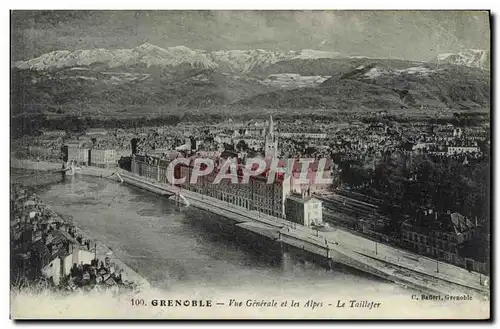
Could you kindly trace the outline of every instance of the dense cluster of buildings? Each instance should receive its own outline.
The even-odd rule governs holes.
[[[475,250],[476,254],[473,258],[462,252],[461,248],[474,239],[481,238],[482,228],[478,223],[477,218],[471,219],[458,213],[441,213],[437,212],[432,209],[427,209],[418,213],[416,218],[408,218],[402,224],[401,228],[402,244],[405,248],[430,257],[463,267],[476,272],[486,273],[487,271],[485,260],[486,252],[480,250]]]
[[[11,211],[10,225],[11,243],[11,269],[14,282],[30,281],[45,279],[53,288],[61,290],[98,290],[128,288],[133,288],[135,283],[125,280],[123,271],[115,265],[110,256],[100,259],[96,253],[96,244],[78,233],[74,225],[65,220],[43,203],[35,194],[20,186],[12,186],[10,195]]]
[[[73,161],[77,164],[82,165],[92,166],[104,168],[115,167],[117,166],[117,157],[115,149],[91,149],[76,147],[72,147],[65,145],[62,149],[62,157],[64,162]]]
[[[222,169],[227,158],[215,155],[212,159],[215,164],[214,170],[207,174],[199,177],[196,182],[192,182],[192,178],[195,161],[198,157],[197,153],[191,156],[187,164],[177,164],[173,169],[173,178],[168,177],[168,167],[172,158],[135,154],[132,161],[132,173],[164,183],[169,183],[173,179],[185,179],[183,183],[178,184],[181,188],[223,201],[231,205],[281,218],[287,218],[286,205],[293,208],[295,203],[304,205],[305,198],[309,199],[305,204],[309,205],[312,200],[316,200],[314,204],[322,203],[310,196],[314,192],[331,188],[328,184],[315,183],[314,179],[316,171],[309,171],[307,183],[298,180],[301,169],[299,162],[294,162],[295,175],[290,176],[277,174],[273,182],[268,182],[269,169],[273,159],[277,159],[279,151],[277,138],[274,132],[273,122],[271,117],[265,138],[264,161],[267,167],[260,175],[248,177],[248,182],[244,181],[245,159],[240,157],[238,153],[227,153],[228,158],[233,154],[237,172],[232,173],[232,178],[221,179],[219,183],[215,183],[217,177]],[[302,211],[303,215],[300,220],[293,219],[307,225],[322,225],[322,215],[308,217],[309,211]],[[327,177],[331,176],[331,166],[326,166],[323,175]],[[318,165],[309,167],[318,169]],[[294,218],[300,213],[294,212]],[[288,218],[292,215],[288,210]],[[321,208],[317,211],[321,212]]]
[[[46,132],[36,138],[37,142],[27,141],[30,146],[29,154],[48,159],[57,157],[90,166],[113,167],[121,157],[132,157],[130,168],[134,174],[168,184],[167,168],[174,159],[180,157],[188,158],[190,162],[176,166],[175,178],[187,178],[179,187],[216,199],[241,208],[295,221],[308,225],[319,225],[325,220],[348,227],[374,239],[401,246],[419,253],[462,266],[470,266],[479,271],[485,269],[480,259],[471,263],[461,250],[464,245],[477,238],[478,230],[476,222],[457,213],[435,215],[425,221],[417,219],[398,220],[399,230],[397,235],[384,233],[387,227],[393,225],[395,221],[377,213],[379,207],[362,195],[347,196],[343,199],[330,199],[321,206],[327,212],[315,215],[313,210],[324,200],[319,197],[325,192],[335,191],[340,195],[338,180],[340,175],[340,165],[344,163],[354,163],[362,167],[375,169],[375,164],[380,163],[386,154],[426,155],[468,165],[470,159],[480,160],[485,156],[481,144],[488,140],[489,126],[458,127],[448,124],[431,124],[426,121],[406,123],[386,120],[385,116],[381,115],[369,122],[355,120],[349,123],[341,123],[332,121],[294,120],[281,119],[276,124],[271,117],[268,121],[250,120],[246,122],[235,122],[231,119],[215,124],[202,124],[182,123],[169,127],[144,127],[129,129],[90,129],[85,134],[71,135],[62,131]],[[220,169],[217,165],[213,172],[203,176],[195,183],[190,183],[196,158],[210,158],[219,164],[231,157],[238,165],[239,170],[245,167],[248,158],[263,158],[270,167],[270,159],[303,158],[327,159],[324,176],[333,178],[333,184],[316,184],[313,179],[307,184],[297,184],[294,175],[286,179],[278,176],[271,185],[267,183],[268,167],[260,176],[252,176],[248,184],[242,183],[240,170],[235,174],[238,184],[224,178],[218,185],[213,183]],[[318,161],[310,165],[309,178],[315,175],[318,169]],[[300,164],[294,163],[294,174],[302,170]],[[418,180],[419,175],[411,169],[413,180]],[[445,235],[447,243],[442,242]]]
[[[378,122],[365,123],[360,121],[345,123],[311,120],[291,120],[281,119],[275,126],[275,137],[279,139],[279,157],[286,158],[300,156],[305,157],[330,158],[338,156],[341,161],[362,161],[368,158],[378,158],[385,152],[410,151],[445,157],[464,155],[477,158],[482,156],[480,143],[488,137],[488,129],[483,127],[457,127],[450,124],[431,124],[424,122],[413,122],[409,124],[388,121],[380,117]],[[246,122],[235,122],[230,119],[216,124],[202,124],[180,123],[175,126],[142,127],[127,129],[110,129],[94,128],[80,134],[65,133],[64,131],[45,131],[39,136],[22,141],[15,141],[30,146],[26,153],[33,158],[52,160],[61,158],[60,151],[64,145],[71,149],[70,153],[77,155],[74,160],[83,162],[82,158],[89,160],[92,156],[82,156],[84,152],[94,151],[94,161],[89,161],[99,165],[110,166],[110,152],[114,151],[116,161],[125,156],[130,156],[132,152],[131,140],[135,140],[135,153],[144,154],[167,152],[171,150],[191,150],[222,153],[226,150],[243,151],[252,155],[256,154],[264,156],[266,144],[265,138],[269,121],[250,120]]]

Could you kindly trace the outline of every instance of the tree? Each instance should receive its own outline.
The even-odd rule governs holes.
[[[245,151],[249,149],[249,147],[245,140],[241,140],[237,143],[236,148],[237,150],[241,151]]]

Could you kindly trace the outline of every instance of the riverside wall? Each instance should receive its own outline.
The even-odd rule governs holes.
[[[181,194],[191,205],[239,222],[239,226],[267,238],[277,234],[276,239],[287,245],[379,277],[416,290],[432,293],[446,293],[460,292],[483,296],[488,294],[489,289],[480,285],[472,278],[464,277],[462,271],[458,271],[459,276],[447,275],[443,273],[434,273],[431,269],[408,265],[402,260],[395,262],[393,258],[383,255],[384,249],[391,246],[382,246],[381,252],[374,252],[360,248],[356,249],[352,245],[345,243],[348,233],[337,229],[333,232],[319,232],[310,228],[295,224],[282,219],[261,214],[206,196],[166,184],[151,180],[126,172],[121,172],[121,176],[124,182],[153,192],[169,196]],[[251,223],[255,225],[243,225]],[[371,240],[365,239],[372,244]]]
[[[423,261],[418,264],[410,264],[407,257],[400,257],[400,254],[411,254],[380,243],[376,252],[366,247],[374,242],[339,229],[329,232],[321,232],[274,217],[257,213],[213,198],[138,176],[118,168],[105,168],[83,167],[80,174],[114,179],[168,197],[183,195],[182,201],[194,206],[235,221],[240,227],[264,237],[274,239],[292,247],[356,269],[417,290],[433,293],[451,293],[455,292],[468,293],[480,296],[489,296],[489,287],[481,284],[481,276],[477,273],[472,273],[448,264],[444,265],[449,270],[444,273],[437,273],[427,264],[434,262],[418,255],[413,255]]]

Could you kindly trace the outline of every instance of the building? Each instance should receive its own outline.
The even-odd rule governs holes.
[[[284,218],[285,210],[284,202],[290,191],[290,179],[286,180],[278,178],[272,183],[267,183],[267,176],[255,176],[249,177],[248,183],[243,183],[243,176],[241,171],[237,173],[233,179],[237,179],[238,183],[234,183],[228,178],[222,179],[218,184],[214,184],[215,178],[219,172],[217,169],[207,175],[199,177],[196,183],[190,183],[193,167],[194,157],[189,165],[183,164],[176,165],[174,169],[174,177],[177,179],[185,178],[184,183],[179,185],[182,189],[184,189],[218,199],[222,201],[251,211],[255,211],[274,216]],[[151,156],[135,155],[132,161],[132,172],[137,175],[163,183],[168,183],[172,180],[167,176],[167,168],[170,160],[160,158]]]
[[[276,136],[274,132],[274,126],[272,116],[270,116],[269,127],[268,125],[268,130],[265,137],[265,157],[268,158],[277,158],[278,156],[278,144]]]
[[[115,157],[116,161],[120,160],[123,157],[130,157],[131,155],[131,150],[127,149],[117,149],[119,150],[115,150]]]
[[[43,130],[42,133],[43,136],[65,136],[66,134],[67,133],[63,130]]]
[[[89,163],[89,149],[87,148],[73,147],[66,147],[68,148],[64,148],[67,153],[67,160],[70,161],[72,160],[81,165],[88,165]]]
[[[115,150],[109,150],[91,149],[90,152],[90,164],[91,166],[95,166],[103,168],[113,167],[117,166],[116,155],[116,154]]]
[[[412,150],[415,151],[419,151],[426,150],[428,149],[437,146],[435,145],[437,144],[433,143],[420,142],[412,146]]]
[[[448,155],[468,154],[478,153],[480,151],[479,148],[480,147],[474,146],[449,146],[448,149]]]
[[[167,170],[168,162],[159,159],[161,158],[154,156],[139,155],[133,155],[131,166],[133,173],[142,177],[159,181],[167,184]],[[165,170],[164,171],[165,180],[160,180],[159,171],[160,173],[160,162],[164,162],[161,167]]]
[[[52,256],[49,263],[42,269],[42,273],[46,278],[51,279],[56,286],[60,284],[62,279],[66,277],[70,274],[71,269],[74,264],[78,265],[82,264],[89,264],[95,259],[95,255],[92,251],[85,250],[73,245],[69,245],[69,250],[62,250],[55,253]]]
[[[329,161],[325,161],[324,166],[319,166],[322,164],[317,160],[309,164],[306,176],[307,183],[301,182],[301,176],[302,165],[296,161],[294,164],[294,168],[291,180],[292,191],[300,194],[300,193],[304,192],[308,194],[320,194],[333,190],[333,181],[336,170],[333,168],[334,164]],[[326,182],[326,180],[331,180],[331,182]],[[320,181],[325,179],[325,182]]]
[[[236,148],[241,141],[242,143],[242,141],[247,145],[248,149],[261,150],[263,145],[264,144],[262,139],[251,138],[247,137],[242,137],[238,138],[234,138],[233,141],[233,146]]]
[[[402,239],[402,245],[407,248],[420,254],[424,255],[458,265],[464,265],[464,260],[459,255],[459,247],[468,241],[479,235],[480,229],[477,223],[458,213],[442,213],[434,212],[432,209],[417,213],[417,219],[408,219],[403,222],[401,227]]]
[[[39,157],[43,159],[53,157],[59,156],[60,154],[60,150],[56,150],[49,148],[37,146],[29,146],[28,148],[28,152],[32,155]]]
[[[311,139],[325,139],[327,138],[327,134],[323,132],[280,132],[276,134],[280,137],[287,138]]]
[[[238,183],[234,183],[228,178],[222,179],[218,184],[214,184],[215,178],[219,172],[215,170],[211,173],[207,175],[199,177],[198,181],[194,184],[190,182],[193,168],[192,165],[188,166],[180,164],[176,178],[186,178],[181,187],[188,190],[215,198],[220,200],[251,211],[255,211],[277,217],[283,218],[285,213],[284,201],[290,192],[290,186],[289,182],[277,179],[272,183],[267,183],[267,176],[256,176],[250,177],[248,183],[242,182],[242,175],[235,175]]]
[[[304,194],[292,194],[286,198],[285,205],[285,215],[286,220],[302,225],[307,226],[319,226],[323,225],[322,206],[322,202],[314,197],[308,196]]]
[[[256,137],[260,137],[260,140],[266,134],[266,130],[265,128],[257,127],[253,126],[255,127],[247,127],[244,132],[245,132],[245,135],[250,136]]]
[[[460,128],[454,128],[453,131],[453,137],[457,138],[461,138],[462,136],[462,129]]]
[[[325,163],[325,168],[319,168],[319,161],[310,164],[307,174],[308,181],[304,184],[298,181],[298,171],[291,177],[286,177],[278,172],[273,182],[268,184],[268,177],[271,160],[276,158],[278,154],[277,141],[274,131],[274,124],[271,116],[265,140],[265,161],[268,168],[261,175],[249,177],[248,184],[244,182],[243,169],[245,158],[235,151],[224,150],[215,160],[215,168],[211,173],[198,177],[197,182],[190,182],[196,157],[191,157],[189,164],[177,164],[173,170],[175,179],[184,179],[184,183],[177,185],[183,189],[205,195],[251,211],[255,211],[284,219],[286,210],[285,201],[292,190],[292,181],[294,181],[293,188],[296,192],[309,194],[327,190],[331,188],[331,183],[316,182],[316,172],[323,172],[323,178],[330,178],[332,174],[331,164]],[[173,177],[167,177],[168,164],[174,159],[164,159],[157,156],[145,155],[135,155],[132,160],[131,169],[134,174],[163,183],[170,183]],[[301,221],[316,225],[322,223],[322,212],[309,215],[309,208],[320,202],[314,198],[309,197],[302,208],[306,215]],[[222,162],[226,159],[234,159],[238,172],[232,173],[231,180],[226,176],[219,183],[214,184],[216,178],[219,173]],[[294,168],[300,172],[300,162],[294,161]],[[278,167],[286,166],[287,162],[279,161]]]

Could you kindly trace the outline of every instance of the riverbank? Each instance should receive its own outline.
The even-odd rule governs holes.
[[[456,290],[484,294],[489,294],[489,288],[484,284],[488,279],[478,273],[469,272],[464,269],[447,264],[440,263],[438,273],[435,260],[428,259],[423,257],[357,236],[340,229],[325,231],[319,231],[270,216],[249,211],[222,201],[182,189],[182,194],[189,203],[194,206],[236,221],[237,225],[247,230],[272,239],[281,241],[291,246],[377,276],[393,282],[420,290],[435,293],[445,293]],[[176,187],[134,175],[117,168],[111,169],[84,167],[80,174],[104,177],[109,177],[118,172],[116,179],[124,179],[126,183],[142,188],[161,195],[177,195],[180,191]]]
[[[477,298],[489,297],[489,286],[485,284],[490,279],[480,274],[468,271],[449,264],[440,263],[439,272],[435,270],[435,261],[409,252],[376,242],[350,233],[341,229],[322,231],[292,223],[286,220],[250,211],[217,199],[165,184],[129,173],[121,173],[121,177],[129,184],[163,195],[176,195],[181,194],[191,205],[237,221],[239,226],[253,232],[284,243],[288,245],[310,253],[393,282],[405,286],[428,293],[446,294],[456,292],[468,293],[479,296]]]
[[[20,159],[11,157],[10,162],[10,167],[18,169],[31,170],[41,172],[47,172],[57,170],[62,170],[63,166],[63,162],[59,163],[43,161],[36,161],[28,159]],[[92,176],[101,177],[105,178],[110,176],[117,171],[117,168],[102,168],[87,166],[81,166],[81,170],[76,172],[77,176],[79,174]]]
[[[34,227],[39,228],[47,227],[50,231],[57,233],[57,236],[62,235],[62,241],[67,241],[71,244],[86,246],[89,254],[93,254],[99,263],[105,263],[106,258],[109,258],[115,268],[119,270],[121,274],[119,277],[121,281],[129,283],[138,290],[142,291],[151,288],[150,284],[146,279],[125,263],[113,255],[113,251],[101,241],[97,241],[83,229],[77,226],[68,218],[54,211],[51,206],[42,201],[44,200],[37,201],[37,196],[32,192],[36,187],[31,184],[25,184],[21,179],[16,181],[16,175],[11,178],[11,183],[18,184],[22,187],[23,195],[33,195],[33,201],[26,201],[26,205],[35,207],[24,210],[25,206],[18,205],[13,211],[15,217],[14,222],[11,222],[11,232],[14,236],[19,235],[20,240],[25,232],[21,232],[25,228],[27,217],[21,213],[17,217],[15,209],[28,211],[30,223],[35,220]],[[44,162],[35,164],[34,161],[26,160],[27,161],[14,159],[14,168],[33,171],[28,176],[57,168],[57,164]],[[106,175],[107,172],[100,170],[93,170],[86,173],[96,176]],[[40,224],[36,220],[39,213],[42,217]],[[40,236],[42,240],[45,233],[40,231]],[[55,223],[55,228],[48,228],[52,223]],[[57,280],[59,282],[59,274],[56,274]],[[42,263],[40,266],[45,267]],[[35,168],[39,168],[38,172]],[[39,269],[43,272],[43,268]],[[63,245],[67,242],[62,242]]]
[[[118,258],[113,256],[113,251],[103,243],[99,241],[97,241],[84,230],[75,225],[77,233],[81,235],[86,239],[90,240],[95,241],[96,251],[96,256],[100,261],[104,261],[106,257],[111,257],[113,261],[117,267],[123,270],[122,275],[122,279],[128,281],[132,282],[138,291],[142,291],[150,289],[151,287],[150,283],[146,279],[125,263]]]
[[[489,309],[488,303],[477,300],[452,302],[416,301],[411,299],[412,292],[388,281],[378,279],[349,270],[341,272],[336,265],[331,271],[317,266],[308,254],[285,249],[280,253],[280,242],[265,243],[265,239],[255,237],[254,241],[247,241],[248,231],[235,225],[233,221],[196,208],[193,202],[190,207],[178,207],[166,197],[113,181],[81,176],[67,177],[65,183],[52,185],[40,192],[40,197],[52,205],[55,210],[67,216],[94,236],[111,247],[120,258],[144,275],[153,285],[153,289],[134,295],[125,294],[116,296],[104,293],[76,294],[49,296],[18,295],[12,299],[12,318],[146,318],[152,319],[197,318],[319,318],[437,318],[486,317]],[[236,308],[228,306],[229,299],[242,300],[252,299],[259,300],[299,301],[301,308]],[[215,307],[205,308],[152,307],[152,299],[211,299]],[[356,308],[335,308],[338,300],[371,300],[383,303],[379,309],[369,311]],[[323,304],[323,308],[305,308],[306,302],[312,298]],[[131,298],[145,300],[149,307],[131,306]],[[269,255],[269,243],[278,250]]]
[[[10,167],[13,168],[30,170],[43,171],[57,170],[62,169],[63,165],[62,163],[49,162],[45,161],[36,161],[28,159],[20,159],[10,156]]]

